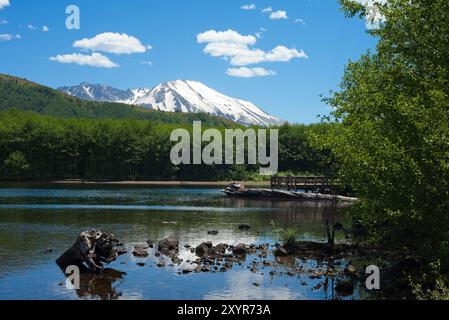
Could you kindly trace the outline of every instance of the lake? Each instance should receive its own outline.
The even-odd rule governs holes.
[[[274,244],[279,241],[271,224],[273,220],[278,227],[298,226],[301,230],[300,239],[324,242],[326,238],[324,219],[327,208],[325,203],[305,203],[282,201],[263,201],[226,198],[217,188],[147,188],[119,187],[115,188],[85,187],[19,187],[11,185],[0,186],[0,299],[61,299],[65,300],[82,299],[249,299],[287,299],[291,300],[312,299],[363,299],[369,297],[365,291],[357,287],[352,295],[340,297],[335,293],[335,277],[311,277],[311,270],[326,269],[326,263],[302,259],[288,259],[270,267],[262,265],[260,257],[249,255],[241,264],[235,264],[226,272],[180,274],[180,267],[168,264],[162,268],[157,267],[157,263],[166,257],[156,257],[151,249],[149,258],[139,259],[131,254],[133,245],[144,243],[148,240],[160,240],[170,235],[176,236],[180,243],[180,256],[185,262],[196,259],[193,254],[183,246],[187,244],[194,247],[205,241],[232,244]],[[65,285],[65,276],[55,263],[55,259],[73,244],[81,231],[95,229],[114,234],[125,243],[129,252],[110,264],[102,275],[83,275],[80,290],[68,290]],[[253,226],[250,231],[242,231],[237,227],[243,223]],[[255,263],[261,265],[256,273],[250,270],[250,266]],[[219,231],[217,235],[208,235],[211,230]],[[301,270],[292,275],[291,269]],[[341,260],[342,268],[348,263]],[[143,262],[145,266],[138,266],[137,262]],[[344,241],[341,234],[338,241]],[[52,247],[51,253],[45,251]]]

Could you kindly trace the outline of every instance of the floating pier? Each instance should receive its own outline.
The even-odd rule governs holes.
[[[291,176],[282,177],[278,176],[273,176],[271,179],[271,189],[246,189],[240,184],[234,183],[224,190],[225,194],[231,197],[248,198],[274,200],[314,201],[327,201],[350,202],[354,202],[358,200],[357,198],[335,195],[338,185],[332,177],[310,176],[295,177]]]
[[[228,188],[224,190],[225,194],[231,197],[246,198],[260,199],[275,200],[282,200],[305,201],[333,201],[337,200],[339,202],[355,202],[359,199],[355,198],[342,196],[317,193],[311,193],[294,191],[290,191],[270,189],[237,189]]]

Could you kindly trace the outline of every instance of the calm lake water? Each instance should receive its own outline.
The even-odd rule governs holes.
[[[85,188],[74,187],[54,188],[30,188],[7,186],[0,186],[0,299],[222,299],[338,299],[334,289],[336,279],[311,279],[309,270],[319,268],[326,269],[326,265],[320,267],[316,261],[292,259],[274,267],[262,267],[255,274],[247,267],[259,258],[248,256],[243,265],[235,265],[227,272],[203,273],[180,275],[178,266],[156,267],[161,257],[157,258],[151,249],[149,258],[139,259],[131,256],[132,246],[150,239],[159,240],[173,234],[180,240],[180,257],[186,261],[195,257],[183,245],[195,246],[205,241],[233,244],[274,244],[278,241],[269,222],[274,221],[280,227],[294,225],[300,227],[302,240],[325,241],[324,215],[327,209],[324,203],[303,203],[230,199],[223,196],[220,189],[200,188]],[[68,290],[64,284],[65,276],[53,261],[72,245],[81,231],[95,229],[115,234],[126,244],[129,252],[111,264],[103,275],[83,277],[80,291]],[[356,288],[353,295],[344,299],[358,299],[367,297],[366,292]],[[286,273],[299,264],[305,271],[291,276]],[[238,224],[249,223],[253,228],[249,231],[239,231]],[[218,235],[207,235],[208,230],[218,230]],[[138,267],[136,262],[144,262],[146,266]],[[53,253],[45,253],[47,248],[53,248]]]

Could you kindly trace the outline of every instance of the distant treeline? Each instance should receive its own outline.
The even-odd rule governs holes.
[[[170,160],[170,153],[173,143],[169,141],[171,132],[179,127],[191,130],[192,123],[170,124],[157,121],[127,120],[74,119],[45,116],[30,112],[10,110],[0,112],[0,180],[7,181],[57,179],[157,180],[234,180],[257,179],[258,170],[257,166],[216,165],[212,166],[204,165],[174,166]],[[284,125],[279,128],[279,170],[295,173],[332,174],[333,166],[328,151],[313,147],[315,142],[334,126],[327,124],[307,125]],[[203,129],[211,125],[206,123]],[[222,124],[221,131],[226,128]]]

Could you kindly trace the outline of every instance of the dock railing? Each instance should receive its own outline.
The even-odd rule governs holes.
[[[280,190],[285,189],[289,191],[296,190],[301,190],[310,191],[326,189],[331,190],[333,189],[333,180],[331,177],[319,176],[282,176],[271,176],[271,189],[275,189]]]

